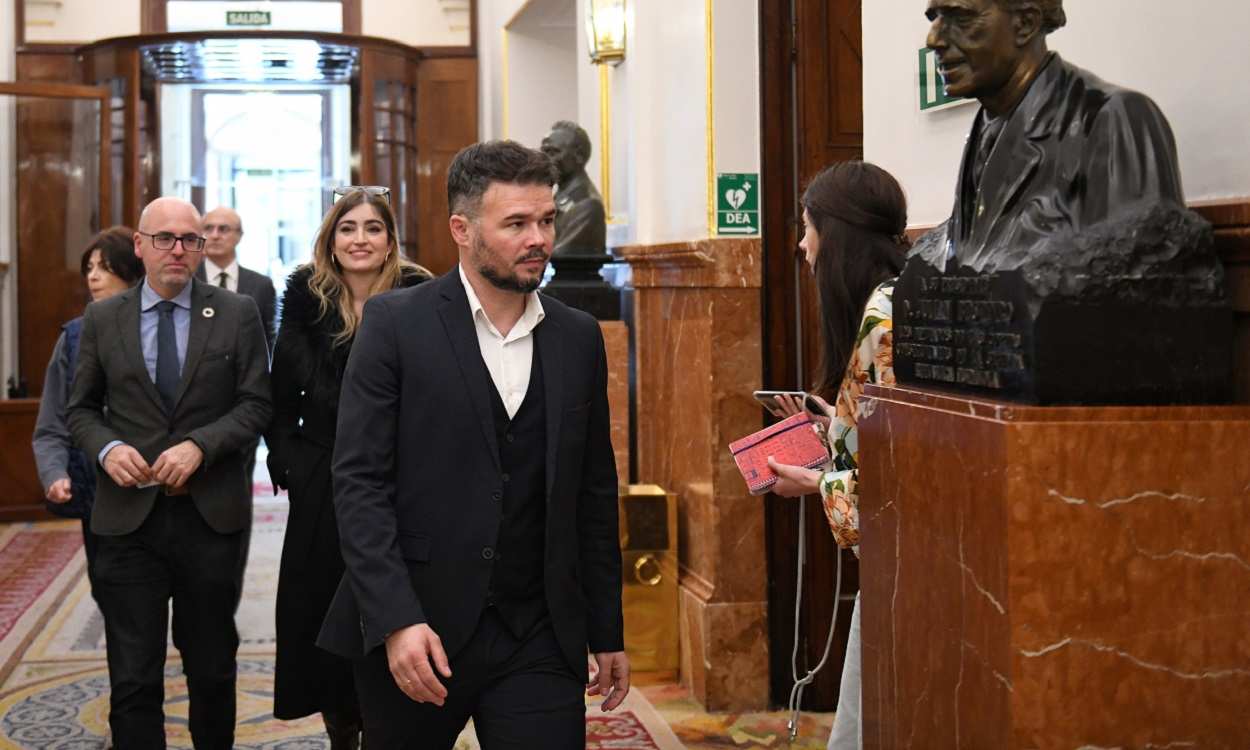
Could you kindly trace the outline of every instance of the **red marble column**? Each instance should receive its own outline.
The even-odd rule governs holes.
[[[864,747],[869,748],[1250,748],[1250,407],[1033,407],[869,386],[874,412],[860,424],[861,455],[862,603]]]
[[[681,678],[708,710],[738,710],[765,707],[768,701],[768,647],[765,538],[763,500],[749,495],[727,449],[728,443],[761,427],[761,411],[750,394],[761,387],[761,242],[757,239],[720,239],[676,244],[626,247],[620,253],[632,266],[635,306],[638,481],[657,484],[678,495]]]
[[[611,438],[616,461],[619,487],[624,488],[629,484],[629,451],[630,447],[629,408],[629,331],[627,325],[620,321],[599,321],[603,333],[608,367],[608,392],[611,426]]]

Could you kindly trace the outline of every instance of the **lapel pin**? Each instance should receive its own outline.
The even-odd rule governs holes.
[[[212,318],[215,314],[214,308],[210,307],[206,307],[202,309],[202,314],[204,318]]]

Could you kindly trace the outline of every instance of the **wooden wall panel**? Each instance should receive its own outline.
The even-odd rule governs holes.
[[[44,510],[42,488],[39,483],[31,447],[31,441],[38,410],[38,399],[17,399],[13,400],[0,400],[0,442],[6,449],[0,452],[0,523],[24,520],[46,520],[52,517]]]
[[[478,91],[476,58],[439,58],[422,60],[418,66],[417,103],[417,200],[419,208],[417,260],[436,273],[443,273],[458,263],[458,251],[449,234],[446,189],[447,170],[453,157],[462,148],[478,141]]]
[[[803,188],[821,169],[835,162],[862,157],[862,73],[861,0],[796,0],[793,4],[760,0],[761,50],[763,209],[765,256],[765,387],[783,389],[812,386],[819,353],[817,306],[813,277],[796,250],[802,228],[798,202]],[[851,553],[837,551],[818,500],[810,499],[804,515],[806,552],[798,666],[801,674],[820,660],[830,624],[839,554],[843,565],[839,626],[828,664],[805,693],[804,709],[832,710],[835,706],[849,618],[858,579],[857,561]],[[774,704],[786,704],[792,683],[790,659],[794,640],[798,534],[797,502],[769,496],[767,508],[771,698]]]

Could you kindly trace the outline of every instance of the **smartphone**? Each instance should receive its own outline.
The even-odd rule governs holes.
[[[806,403],[808,394],[803,391],[765,390],[753,391],[753,397],[766,408],[773,409],[776,405],[775,396],[789,396],[795,398],[801,403]]]

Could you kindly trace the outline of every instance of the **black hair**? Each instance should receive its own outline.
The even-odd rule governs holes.
[[[95,250],[99,250],[101,263],[104,268],[120,278],[131,287],[145,275],[145,270],[141,260],[135,253],[134,230],[121,225],[108,228],[93,236],[82,253],[80,261],[80,273],[85,278],[88,274],[88,269],[91,257]]]
[[[449,213],[475,216],[480,207],[482,197],[493,183],[554,186],[558,178],[557,170],[549,157],[540,151],[528,148],[512,140],[497,140],[473,144],[461,150],[454,158],[448,170],[447,186]]]
[[[886,171],[870,163],[856,160],[834,164],[816,175],[800,200],[820,238],[814,268],[820,305],[821,333],[823,353],[815,390],[831,400],[837,392],[845,375],[868,299],[879,284],[898,275],[902,270],[908,245],[904,232],[907,220],[906,199],[896,179]]]

